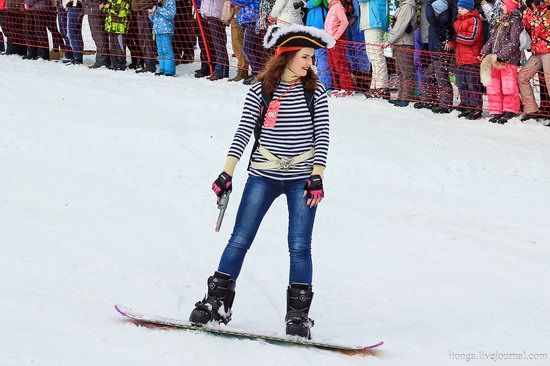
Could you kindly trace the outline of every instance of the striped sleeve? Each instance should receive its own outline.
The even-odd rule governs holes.
[[[256,122],[260,115],[261,99],[261,83],[257,83],[250,88],[248,92],[245,100],[242,114],[239,125],[236,132],[229,150],[228,155],[240,159],[247,145],[254,130]]]
[[[314,127],[314,145],[315,151],[313,164],[324,166],[326,166],[326,163],[329,145],[329,116],[328,99],[325,88],[321,83],[319,83],[315,92],[314,113],[314,119],[313,123]]]
[[[473,21],[473,25],[468,27],[465,33],[457,33],[456,37],[456,41],[461,44],[472,45],[478,42],[478,40],[482,34],[481,23],[477,17],[472,17]]]

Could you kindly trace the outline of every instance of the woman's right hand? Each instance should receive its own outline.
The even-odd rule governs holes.
[[[228,174],[226,172],[222,172],[218,177],[212,184],[212,189],[217,196],[220,197],[226,192],[231,192],[232,188],[232,177]]]

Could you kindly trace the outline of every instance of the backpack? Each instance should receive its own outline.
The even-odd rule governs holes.
[[[262,102],[259,116],[255,124],[254,133],[255,141],[250,156],[248,168],[250,168],[250,164],[252,161],[252,157],[254,153],[259,147],[259,142],[263,126],[266,116],[269,105],[273,97],[273,93],[269,94],[265,92],[262,83],[261,95],[262,93]],[[305,89],[304,90],[305,101],[311,116],[312,122],[314,119],[314,91],[309,91]]]

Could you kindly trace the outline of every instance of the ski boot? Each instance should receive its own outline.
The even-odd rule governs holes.
[[[235,294],[235,281],[227,274],[216,271],[213,276],[210,276],[207,281],[208,291],[203,300],[196,303],[195,307],[190,316],[189,321],[196,324],[205,324],[211,321],[227,324],[231,319],[232,312],[231,309]]]
[[[286,328],[286,334],[289,335],[303,337],[307,339],[311,339],[311,333],[310,329],[314,326],[314,321],[308,317],[309,311],[313,296],[313,292],[310,285],[298,283],[292,283],[287,290],[287,313],[285,318]]]

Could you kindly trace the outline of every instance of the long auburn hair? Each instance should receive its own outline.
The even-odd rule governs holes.
[[[281,79],[281,77],[287,65],[290,61],[298,52],[298,50],[281,53],[283,54],[272,56],[268,61],[261,72],[257,75],[256,80],[262,82],[264,93],[270,94],[274,93]],[[300,78],[305,90],[311,91],[315,91],[318,77],[311,67],[307,72],[306,76]]]

